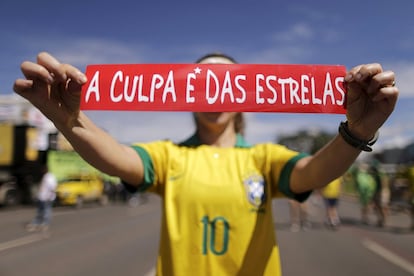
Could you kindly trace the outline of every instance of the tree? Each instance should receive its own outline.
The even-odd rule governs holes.
[[[321,148],[333,138],[334,134],[323,131],[319,131],[299,130],[296,134],[290,135],[280,135],[276,142],[280,144],[284,145],[289,148],[298,151],[313,154]]]

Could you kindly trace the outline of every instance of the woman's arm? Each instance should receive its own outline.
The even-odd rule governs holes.
[[[86,76],[78,69],[68,64],[63,64],[58,61],[48,53],[43,52],[38,55],[36,63],[32,62],[26,61],[21,64],[21,69],[26,79],[16,79],[14,86],[14,91],[18,94],[25,98],[41,111],[44,115],[54,123],[57,128],[66,138],[80,155],[89,163],[101,171],[110,175],[117,176],[131,184],[140,184],[143,178],[143,167],[142,162],[138,154],[130,147],[120,144],[107,133],[95,125],[84,113],[80,111],[80,104],[81,88],[87,81]]]
[[[399,91],[395,84],[395,77],[393,71],[383,71],[381,64],[366,64],[355,67],[348,72],[345,77],[348,92],[346,101],[348,129],[349,133],[354,137],[363,141],[368,141],[372,139],[378,130],[388,118],[394,109],[398,96]],[[298,161],[291,175],[290,186],[292,191],[298,193],[322,187],[326,185],[335,178],[342,176],[360,154],[361,150],[352,146],[346,141],[342,135],[338,134],[336,137],[314,155]]]

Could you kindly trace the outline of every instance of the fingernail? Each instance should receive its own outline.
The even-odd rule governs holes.
[[[362,78],[362,74],[361,73],[357,73],[355,77],[357,80],[361,80]]]
[[[87,78],[84,74],[80,73],[79,74],[78,79],[81,84],[83,84],[87,82]]]
[[[49,74],[47,78],[47,82],[50,84],[52,84],[54,81],[54,76],[51,74]]]
[[[349,73],[345,75],[345,81],[351,81],[353,77],[353,75]]]

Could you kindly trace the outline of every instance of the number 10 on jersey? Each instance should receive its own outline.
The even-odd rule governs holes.
[[[211,219],[207,216],[204,216],[201,221],[203,225],[202,242],[202,254],[206,255],[210,252],[215,255],[222,255],[226,253],[228,249],[229,237],[229,223],[224,217],[218,216]]]

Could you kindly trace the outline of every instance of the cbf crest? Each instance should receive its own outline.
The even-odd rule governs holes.
[[[265,183],[262,175],[257,174],[253,174],[253,175],[248,176],[244,181],[245,188],[247,193],[247,196],[249,201],[254,207],[258,208],[265,202],[266,198]]]

